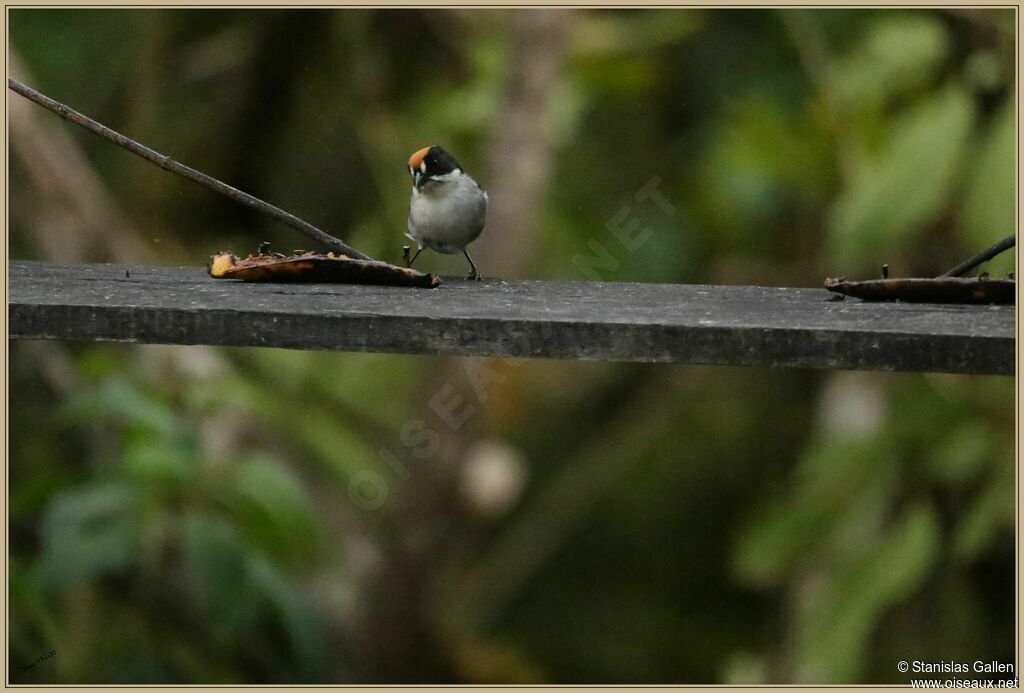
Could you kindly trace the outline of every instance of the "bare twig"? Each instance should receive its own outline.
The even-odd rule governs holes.
[[[984,251],[964,261],[941,275],[939,277],[959,277],[965,274],[981,264],[990,260],[1001,253],[1015,246],[1015,235],[1011,235]]]
[[[860,281],[848,281],[842,278],[826,278],[825,288],[840,295],[848,295],[867,301],[899,301],[913,303],[999,304],[1013,304],[1015,300],[1015,281],[1008,279],[993,280],[983,277],[970,278],[954,277],[933,278],[900,278]]]
[[[268,203],[176,161],[149,148],[56,101],[12,78],[8,78],[8,86],[13,91],[69,121],[81,126],[164,169],[184,177],[280,221],[320,243],[328,249],[355,259],[368,260],[373,259],[297,217]]]

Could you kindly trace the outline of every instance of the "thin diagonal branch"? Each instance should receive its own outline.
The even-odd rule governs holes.
[[[368,260],[372,259],[338,239],[295,216],[279,208],[176,161],[149,148],[119,133],[12,78],[8,78],[8,86],[13,91],[69,121],[79,125],[166,170],[179,175],[276,219],[322,244],[328,249],[355,259]]]
[[[1011,235],[984,251],[964,261],[941,275],[939,277],[959,277],[965,274],[981,264],[990,260],[1006,250],[1015,246],[1015,235]]]

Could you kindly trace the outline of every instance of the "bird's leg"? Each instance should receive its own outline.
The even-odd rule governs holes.
[[[408,254],[408,246],[405,245],[403,255],[406,260],[406,267],[411,268],[413,263],[418,256],[422,251],[423,247],[420,247],[412,257],[413,258],[409,259]]]
[[[463,251],[466,258],[469,262],[471,266],[471,270],[470,274],[465,278],[468,280],[474,280],[481,281],[482,279],[478,270],[474,262],[470,256],[467,250],[464,249]]]

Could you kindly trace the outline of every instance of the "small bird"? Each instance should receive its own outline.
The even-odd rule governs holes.
[[[406,265],[410,268],[424,247],[445,254],[463,253],[470,264],[471,270],[467,280],[481,280],[478,269],[465,247],[479,236],[485,224],[488,196],[471,176],[465,172],[455,158],[441,147],[434,145],[419,150],[409,157],[408,168],[413,180],[407,236],[418,243],[418,249]]]

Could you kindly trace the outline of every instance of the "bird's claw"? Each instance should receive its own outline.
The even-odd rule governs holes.
[[[471,272],[464,278],[468,281],[482,281],[482,276],[477,272]]]

